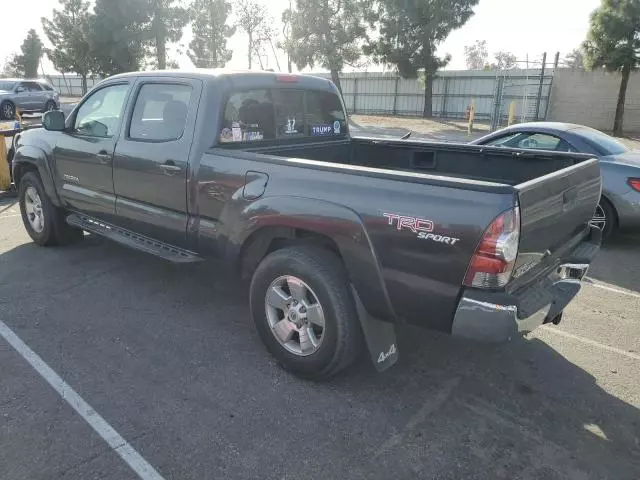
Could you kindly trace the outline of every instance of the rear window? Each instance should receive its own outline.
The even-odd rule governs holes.
[[[53,87],[50,85],[46,83],[40,83],[41,87],[45,90],[49,91],[53,91]]]
[[[602,155],[616,155],[628,151],[627,147],[616,140],[612,137],[597,130],[585,127],[573,128],[573,132],[580,135],[588,143]]]
[[[11,81],[4,81],[0,80],[0,90],[7,91],[12,91],[15,87],[17,82]]]
[[[346,120],[339,97],[331,92],[295,89],[255,89],[232,93],[225,105],[223,119],[219,135],[219,143],[239,143],[281,139],[297,139],[307,137],[324,136],[333,137],[346,134],[347,129]]]

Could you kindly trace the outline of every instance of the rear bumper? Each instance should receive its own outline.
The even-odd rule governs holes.
[[[519,306],[520,301],[514,299],[513,304],[495,303],[485,295],[479,294],[472,290],[465,291],[457,307],[452,328],[452,335],[459,337],[481,341],[492,342],[505,342],[511,340],[514,336],[531,331],[544,323],[549,322],[563,310],[579,291],[581,287],[581,279],[587,274],[588,264],[562,264],[549,280],[551,284],[544,287],[544,293],[548,301],[544,302],[544,306],[532,312],[528,312]]]
[[[470,288],[464,289],[456,310],[452,326],[452,336],[488,342],[505,342],[517,335],[531,331],[542,324],[550,322],[558,316],[579,291],[581,287],[581,281],[587,273],[589,265],[599,249],[601,232],[593,227],[590,240],[582,242],[564,262],[559,264],[552,272],[532,285],[527,285],[513,293],[493,292]]]

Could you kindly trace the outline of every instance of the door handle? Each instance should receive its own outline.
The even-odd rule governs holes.
[[[176,172],[181,170],[181,167],[176,165],[173,161],[170,160],[160,165],[160,169],[161,168],[167,172]]]
[[[101,152],[96,155],[99,160],[103,163],[107,163],[111,162],[112,158],[113,157],[109,154],[105,152]]]

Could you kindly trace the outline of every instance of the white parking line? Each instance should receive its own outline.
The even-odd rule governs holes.
[[[640,299],[640,294],[630,291],[624,290],[606,285],[588,277],[585,279],[586,283],[592,286],[605,290],[621,294]]]
[[[598,342],[590,339],[575,335],[551,326],[547,325],[543,325],[541,328],[553,333],[570,339],[605,350],[636,360],[640,360],[640,355],[614,347],[604,344]]]
[[[0,321],[0,334],[55,390],[93,429],[129,466],[142,480],[164,480],[162,476],[122,437],[77,393],[9,328],[6,324]]]

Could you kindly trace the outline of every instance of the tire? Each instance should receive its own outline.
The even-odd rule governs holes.
[[[355,360],[362,344],[362,336],[355,306],[346,272],[340,260],[329,250],[312,246],[295,246],[275,251],[263,259],[254,273],[250,288],[250,300],[251,312],[257,331],[268,351],[285,369],[301,377],[314,380],[327,379],[345,368]],[[307,325],[291,333],[291,340],[286,344],[276,337],[277,327],[273,328],[273,313],[281,311],[274,309],[267,300],[267,294],[284,277],[287,284],[280,291],[291,300],[294,296],[288,286],[293,284],[297,291],[301,281],[308,288],[306,301],[298,302],[310,308],[302,308],[309,316],[306,321]],[[308,346],[310,342],[302,342],[300,332],[305,328],[313,328],[309,338],[314,337],[317,345],[313,345],[313,352],[308,348],[303,352],[303,343]],[[317,319],[319,312],[323,317],[323,329],[313,322],[312,311]],[[295,325],[281,310],[284,322],[288,322],[288,334]],[[296,303],[294,299],[287,315],[295,316]],[[298,314],[298,321],[305,322]],[[316,299],[320,309],[313,303]],[[301,351],[296,351],[299,343]]]
[[[10,101],[4,101],[0,106],[0,118],[6,120],[13,120],[15,117],[15,105]]]
[[[603,240],[611,236],[617,225],[617,217],[614,208],[608,200],[602,197],[595,211],[591,224],[598,227],[602,230],[602,236]]]
[[[64,217],[64,211],[56,207],[46,195],[42,182],[38,174],[34,172],[27,172],[22,176],[19,187],[19,203],[24,226],[32,239],[37,244],[43,246],[62,245],[72,243],[82,238],[84,232],[67,224]]]
[[[55,101],[51,100],[50,100],[46,102],[44,112],[42,113],[45,113],[49,111],[52,111],[57,109],[57,105]]]

